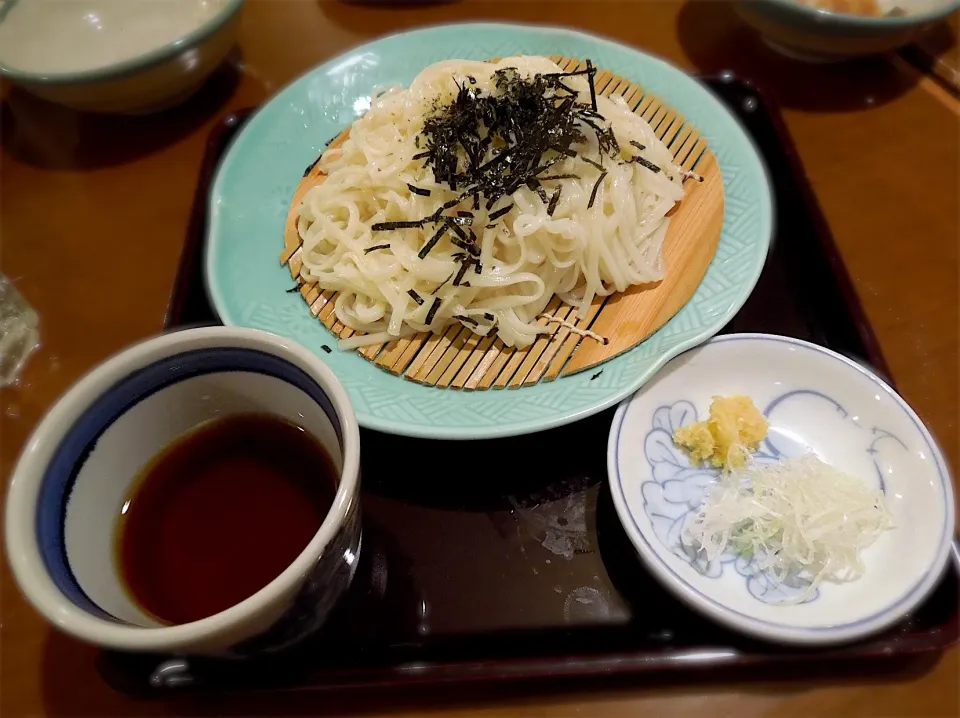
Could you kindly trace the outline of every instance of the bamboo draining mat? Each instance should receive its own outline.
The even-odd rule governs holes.
[[[686,196],[674,211],[664,246],[665,278],[655,285],[634,287],[608,297],[597,297],[584,317],[555,297],[543,312],[609,339],[607,344],[576,334],[566,327],[541,318],[538,323],[555,328],[524,349],[509,348],[493,336],[481,337],[457,322],[441,334],[425,333],[357,350],[386,371],[426,385],[473,390],[525,386],[586,370],[637,345],[669,320],[692,297],[717,249],[723,218],[723,187],[719,165],[700,134],[678,112],[625,78],[601,69],[594,80],[599,95],[619,95],[654,128],[656,135],[671,149],[678,164],[685,170],[697,170],[704,182],[685,181]],[[301,275],[300,241],[296,228],[296,210],[305,192],[325,178],[315,166],[304,177],[294,195],[285,232],[285,249],[280,258],[296,281]],[[335,318],[333,291],[322,291],[314,284],[305,284],[299,291],[313,314],[339,338],[348,338],[355,333]],[[585,69],[587,63],[556,55],[550,58],[567,71]]]

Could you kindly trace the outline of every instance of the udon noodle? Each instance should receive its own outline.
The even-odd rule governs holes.
[[[302,278],[326,290],[336,290],[335,313],[342,324],[373,336],[370,343],[422,331],[442,332],[455,321],[484,336],[493,330],[507,346],[525,347],[549,329],[536,321],[555,294],[583,315],[596,298],[663,278],[662,246],[669,224],[668,212],[684,195],[684,174],[647,122],[633,112],[622,98],[596,97],[597,122],[612,129],[624,162],[602,157],[597,136],[587,131],[576,156],[565,156],[548,171],[553,176],[566,176],[553,207],[547,206],[539,189],[523,185],[491,206],[463,204],[472,211],[472,229],[479,252],[466,275],[461,272],[464,254],[451,231],[420,258],[436,227],[430,225],[375,231],[377,223],[417,222],[459,196],[459,190],[439,181],[422,159],[422,134],[426,118],[454,99],[467,81],[481,93],[496,95],[495,70],[514,67],[522,78],[563,71],[547,58],[524,56],[493,63],[456,60],[441,62],[424,69],[407,89],[390,89],[372,98],[370,109],[350,126],[346,141],[325,151],[318,166],[327,178],[306,193],[299,208],[297,226],[302,242]],[[591,87],[584,75],[563,78],[583,103],[591,103]]]

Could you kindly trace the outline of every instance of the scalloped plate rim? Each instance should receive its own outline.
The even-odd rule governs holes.
[[[672,358],[714,336],[741,308],[757,283],[771,245],[775,211],[769,174],[758,149],[733,113],[705,86],[669,62],[611,39],[566,28],[516,23],[465,22],[433,25],[382,36],[352,48],[302,73],[257,109],[229,145],[218,166],[210,194],[204,263],[205,289],[222,322],[228,326],[255,326],[241,319],[225,297],[217,278],[218,252],[222,251],[222,218],[218,206],[232,167],[257,129],[281,103],[305,89],[306,83],[361,53],[397,42],[413,43],[418,37],[452,30],[517,34],[517,46],[538,38],[556,38],[558,47],[563,40],[594,45],[606,50],[627,54],[639,71],[647,69],[681,81],[679,85],[699,90],[712,105],[708,110],[733,126],[728,141],[744,144],[736,159],[751,163],[760,200],[754,251],[761,258],[741,281],[739,294],[714,321],[701,325],[699,331],[658,352],[632,379],[605,389],[600,383],[596,397],[573,409],[557,408],[538,418],[514,418],[502,422],[495,419],[480,425],[446,425],[442,419],[420,423],[387,417],[357,405],[352,388],[347,386],[360,424],[366,428],[399,435],[437,439],[493,439],[536,432],[568,424],[603,411],[633,394]],[[455,397],[464,405],[455,413],[470,413],[472,397],[491,394],[516,403],[536,392],[558,394],[552,387],[564,387],[589,381],[590,371],[519,389],[471,391],[425,387],[388,373],[356,354],[352,357],[391,382],[402,382],[404,386],[398,393],[419,390]],[[677,320],[677,314],[647,340],[596,367],[599,371],[614,365],[640,349]],[[695,124],[715,151],[718,140],[709,136],[711,122]],[[312,317],[323,343],[336,341],[318,319]],[[300,341],[280,328],[269,327],[269,331]],[[721,246],[728,229],[729,216],[726,206]],[[342,380],[341,369],[321,355]],[[670,103],[688,117],[682,103]],[[727,195],[728,175],[721,163]],[[669,101],[670,91],[655,90]],[[700,293],[700,287],[684,308]],[[471,39],[459,38],[468,46]],[[303,311],[310,314],[301,299]],[[314,158],[304,157],[305,163]]]

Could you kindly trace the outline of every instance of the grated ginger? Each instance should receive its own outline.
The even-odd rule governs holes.
[[[741,394],[727,397],[715,396],[712,401],[707,419],[678,428],[673,435],[674,442],[688,451],[692,463],[707,462],[726,471],[744,468],[750,455],[757,450],[760,442],[768,435],[768,422],[750,398]]]

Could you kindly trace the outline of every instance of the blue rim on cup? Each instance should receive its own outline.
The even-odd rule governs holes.
[[[329,368],[318,357],[290,341],[256,330],[207,327],[168,334],[137,344],[105,362],[75,384],[49,412],[28,441],[11,477],[5,516],[5,541],[13,574],[30,603],[55,626],[80,639],[119,650],[171,652],[237,656],[281,650],[317,630],[352,580],[360,548],[359,485],[359,428],[345,391]],[[181,434],[215,417],[250,412],[271,414],[296,422],[323,444],[341,472],[332,508],[307,546],[284,571],[252,596],[215,615],[187,624],[164,626],[142,611],[125,593],[112,549],[114,527],[123,500],[143,465]]]

